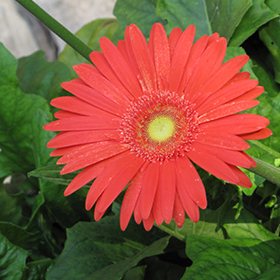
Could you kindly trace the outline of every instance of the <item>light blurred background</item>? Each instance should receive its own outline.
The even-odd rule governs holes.
[[[16,58],[29,55],[37,50],[42,49],[46,52],[46,58],[50,61],[55,60],[57,55],[64,47],[65,43],[59,38],[53,34],[43,25],[14,0],[0,0],[0,40]],[[73,33],[77,32],[82,26],[91,21],[98,18],[114,18],[113,14],[113,10],[116,0],[76,0],[72,1],[68,0],[33,0],[41,7]]]

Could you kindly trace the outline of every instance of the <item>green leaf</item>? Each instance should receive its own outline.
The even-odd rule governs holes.
[[[193,265],[187,269],[182,279],[182,280],[189,279],[197,280],[220,279],[255,279],[273,267],[275,263],[279,263],[280,239],[275,240],[263,241],[258,239],[242,238],[225,240],[221,240],[209,237],[205,237],[194,235],[189,235],[187,242],[186,253],[193,260]]]
[[[19,86],[22,91],[26,93],[33,93],[41,96],[48,100],[49,104],[50,100],[61,95],[62,93],[61,83],[65,81],[70,79],[70,71],[67,66],[62,63],[57,61],[53,62],[47,62],[44,57],[44,51],[39,51],[29,56],[19,59],[19,62],[17,70],[17,74],[19,81]]]
[[[9,195],[6,191],[3,184],[3,180],[1,180],[0,185],[0,202],[1,200],[0,207],[0,220],[3,221],[8,222],[12,222],[15,224],[21,225],[26,221],[23,219],[21,205],[21,197],[13,196]]]
[[[273,65],[274,71],[274,78],[277,83],[280,83],[280,22],[278,17],[277,19],[271,20],[268,24],[268,25],[261,29],[259,33],[260,38],[266,46],[270,52],[271,57],[271,61]]]
[[[237,220],[236,217],[236,207],[233,209],[228,209],[225,213],[223,225],[230,239],[224,240],[220,240],[216,238],[199,236],[190,234],[187,239],[187,243],[186,252],[189,258],[193,261],[193,265],[187,269],[185,274],[182,280],[187,279],[201,280],[212,279],[214,274],[216,279],[256,279],[264,273],[264,275],[273,268],[276,264],[280,264],[280,238],[263,227],[253,215],[243,208]]]
[[[39,108],[36,112],[31,124],[32,130],[32,135],[33,149],[35,165],[38,168],[49,165],[53,164],[56,162],[56,158],[51,157],[49,156],[52,149],[47,148],[47,143],[56,136],[56,133],[51,131],[47,131],[43,129],[43,126],[51,121],[49,117],[46,113],[46,112]]]
[[[51,259],[45,259],[41,260],[29,262],[27,265],[28,269],[26,276],[25,274],[25,279],[28,280],[45,280],[47,270],[53,265],[53,260]]]
[[[136,265],[144,257],[160,253],[164,249],[168,242],[168,237],[157,241],[163,235],[155,228],[148,233],[139,226],[134,223],[130,223],[128,227],[124,232],[120,230],[119,221],[119,216],[115,216],[108,216],[97,222],[93,222],[89,223],[81,222],[77,224],[72,228],[68,230],[68,237],[63,251],[53,267],[47,274],[47,280],[65,279],[69,280],[74,279],[87,279],[88,276],[91,279],[120,279],[126,270]],[[106,278],[102,277],[103,273],[108,273]],[[156,243],[149,245],[155,241]]]
[[[2,222],[1,220],[0,225],[0,231],[2,235],[6,237],[9,241],[10,242],[17,246],[21,247],[25,249],[28,249],[28,242],[34,239],[34,234],[30,232],[26,231],[26,229],[9,222]]]
[[[206,3],[210,21],[213,31],[214,32],[218,32],[220,36],[222,36],[229,40],[234,32],[236,28],[240,23],[247,10],[252,6],[252,0],[231,0],[227,1],[213,0],[207,0]]]
[[[91,212],[86,211],[84,205],[87,192],[90,185],[86,186],[72,194],[71,196],[65,197],[64,194],[65,187],[62,185],[68,185],[72,180],[79,172],[74,172],[70,174],[64,175],[59,175],[62,168],[61,166],[54,165],[50,165],[39,168],[28,173],[28,176],[32,176],[40,178],[39,181],[40,189],[44,196],[46,200],[46,205],[48,209],[51,214],[57,221],[62,227],[70,227],[72,226],[81,219],[84,220],[90,220],[92,216],[93,216]]]
[[[157,22],[164,24],[165,23],[160,17],[156,15],[156,9],[155,5],[152,0],[143,0],[139,1],[131,0],[117,0],[114,9],[114,14],[117,18],[119,26],[118,30],[117,30],[112,39],[115,43],[116,42],[121,39],[124,39],[124,32],[126,27],[133,23],[137,25],[147,39],[149,36],[152,25]]]
[[[32,131],[32,122],[36,115],[37,110],[40,109],[46,112],[47,116],[51,118],[48,105],[45,99],[40,96],[33,94],[26,94],[21,91],[17,85],[16,71],[17,67],[17,63],[14,57],[5,49],[3,45],[0,45],[0,59],[2,67],[0,69],[0,74],[2,82],[0,84],[0,146],[1,150],[0,155],[0,178],[9,175],[13,172],[19,172],[26,173],[30,170],[34,169],[35,165],[32,142],[33,138]],[[6,79],[2,79],[3,75]]]
[[[137,266],[138,262],[147,257],[150,257],[159,254],[161,254],[168,244],[169,238],[171,237],[167,236],[156,241],[152,244],[143,249],[138,253],[134,255],[134,256],[122,261],[120,261],[116,264],[113,264],[105,267],[97,271],[92,273],[84,279],[90,280],[91,279],[101,280],[106,279],[115,280],[122,279],[122,278],[126,271],[127,271],[131,268]]]
[[[9,242],[7,238],[0,233],[0,278],[4,280],[22,280],[26,269],[25,263],[28,256],[28,252],[16,246]]]
[[[280,274],[280,265],[275,265],[271,267],[261,275],[254,280],[274,280],[278,278]]]
[[[248,38],[254,33],[256,32],[258,28],[262,26],[269,21],[279,16],[273,11],[265,4],[265,0],[253,0],[253,4],[244,16],[242,20],[238,26],[237,27],[229,43],[230,46],[239,46]]]
[[[280,14],[280,8],[279,1],[277,0],[267,0],[265,1],[267,6],[272,10],[279,14]]]
[[[118,22],[114,19],[97,19],[83,26],[75,35],[85,43],[92,49],[95,51],[100,51],[99,39],[104,36],[110,39],[118,28]],[[88,61],[74,50],[74,49],[67,45],[59,56],[58,59],[59,61],[64,63],[71,69],[72,77],[77,77],[71,66],[76,65],[82,63],[88,63]]]
[[[262,241],[277,240],[280,244],[280,239],[276,235],[265,229],[251,213],[244,209],[243,208],[237,220],[235,217],[236,209],[231,209],[227,211],[224,221],[224,225],[223,225],[231,239],[242,239],[242,238],[246,239]],[[280,264],[280,254],[278,260]]]
[[[249,141],[251,148],[245,152],[264,161],[274,165],[276,159],[280,157],[280,144],[279,140],[280,134],[279,120],[280,116],[280,108],[279,104],[280,100],[280,94],[279,96],[280,87],[275,83],[272,75],[265,65],[260,61],[260,57],[256,56],[257,60],[252,60],[254,72],[259,80],[260,85],[264,86],[265,92],[257,99],[260,100],[260,104],[247,112],[257,114],[267,117],[270,121],[269,127],[272,131],[273,135],[263,140],[253,140]]]
[[[221,239],[225,238],[221,230],[217,230],[217,225],[218,221],[219,211],[215,211],[208,209],[200,211],[200,219],[196,224],[188,218],[186,218],[184,224],[182,228],[178,228],[176,224],[173,220],[168,224],[164,223],[159,226],[160,229],[182,241],[186,241],[188,235],[193,234],[210,237],[215,237]]]
[[[51,166],[46,166],[38,168],[28,173],[28,176],[32,176],[34,177],[46,179],[54,183],[64,185],[69,185],[69,184],[75,176],[76,175],[79,173],[75,172],[74,172],[68,175],[60,175],[61,169],[62,171],[63,166],[59,165],[49,165]]]
[[[196,39],[204,35],[208,35],[212,34],[212,29],[208,17],[206,5],[204,0],[191,0],[193,1],[185,0],[158,0],[156,8],[156,15],[161,17],[163,20],[167,21],[165,28],[168,35],[174,27],[180,27],[183,31],[190,25],[195,25],[196,29]]]
[[[46,207],[51,214],[54,220],[60,224],[63,228],[72,226],[76,223],[81,220],[85,220],[86,221],[92,219],[89,217],[93,217],[92,211],[89,212],[85,210],[85,199],[88,189],[84,188],[80,189],[70,196],[66,197],[64,196],[64,192],[65,188],[60,185],[54,184],[43,179],[39,180],[40,187],[40,191],[43,193],[46,200]]]

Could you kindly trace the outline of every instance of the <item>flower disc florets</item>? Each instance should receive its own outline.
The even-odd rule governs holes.
[[[194,105],[175,93],[165,92],[159,93],[145,94],[135,102],[133,102],[124,117],[121,126],[121,136],[124,143],[130,145],[130,151],[137,154],[137,156],[149,161],[154,162],[168,160],[178,156],[184,156],[186,152],[190,151],[192,142],[196,139],[197,134],[199,131],[196,111],[194,109]]]

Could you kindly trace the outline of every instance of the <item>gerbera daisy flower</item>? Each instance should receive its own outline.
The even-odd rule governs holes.
[[[58,120],[46,125],[45,130],[62,131],[48,143],[48,147],[57,149],[52,152],[51,156],[62,156],[56,164],[65,164],[60,174],[64,174],[82,169],[65,190],[65,195],[69,195],[94,179],[86,198],[86,210],[91,209],[95,203],[94,218],[98,221],[118,195],[127,187],[122,204],[120,216],[121,229],[125,230],[133,213],[136,223],[143,221],[146,230],[150,230],[155,222],[159,225],[165,220],[167,224],[173,218],[179,227],[183,225],[186,213],[193,222],[199,221],[199,208],[205,209],[207,205],[205,189],[193,163],[227,182],[250,188],[251,183],[247,176],[237,167],[250,168],[257,164],[243,151],[249,148],[246,139],[262,139],[272,134],[266,126],[270,123],[266,118],[257,115],[238,113],[257,105],[259,101],[253,100],[265,90],[246,72],[239,72],[249,59],[247,55],[238,56],[223,64],[227,42],[216,33],[210,36],[203,36],[194,43],[195,27],[190,25],[184,32],[178,28],[173,29],[168,39],[162,24],[156,23],[152,28],[148,44],[138,27],[132,23],[125,31],[125,40],[119,41],[116,47],[108,38],[100,38],[101,52],[93,51],[89,57],[95,66],[87,64],[73,66],[79,78],[62,84],[63,88],[74,95],[53,99],[51,105],[61,109],[54,115]]]

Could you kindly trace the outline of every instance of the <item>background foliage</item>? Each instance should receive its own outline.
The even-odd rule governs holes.
[[[0,259],[0,279],[50,280],[61,279],[121,279],[125,280],[190,279],[197,280],[208,279],[278,279],[280,271],[280,240],[279,236],[280,208],[280,196],[278,186],[253,173],[246,171],[254,184],[249,191],[223,182],[199,169],[208,195],[209,208],[201,212],[201,220],[195,224],[187,218],[183,227],[179,230],[172,221],[148,232],[132,221],[124,233],[119,227],[120,198],[114,203],[104,219],[98,222],[93,222],[93,214],[84,210],[84,202],[87,191],[86,187],[66,198],[62,195],[65,187],[74,175],[59,176],[60,167],[55,166],[56,159],[48,157],[51,150],[46,148],[46,144],[55,134],[43,130],[42,126],[53,119],[54,108],[50,107],[49,102],[52,98],[67,94],[61,89],[60,84],[75,77],[71,66],[86,61],[68,46],[61,54],[56,62],[45,61],[43,52],[39,51],[30,56],[17,60],[0,44]],[[267,90],[259,98],[262,103],[249,111],[270,118],[273,137],[260,141],[250,141],[249,154],[278,167],[280,163],[280,96],[279,92],[280,74],[280,11],[279,0],[231,0],[227,1],[209,0],[117,0],[114,12],[117,19],[100,19],[87,24],[76,35],[95,50],[99,50],[99,37],[106,36],[114,42],[123,39],[125,27],[131,23],[137,24],[147,38],[153,23],[160,22],[164,25],[168,34],[175,27],[185,28],[192,23],[196,26],[196,38],[217,32],[228,40],[229,46],[226,59],[246,52],[251,58],[244,70],[249,71]]]

